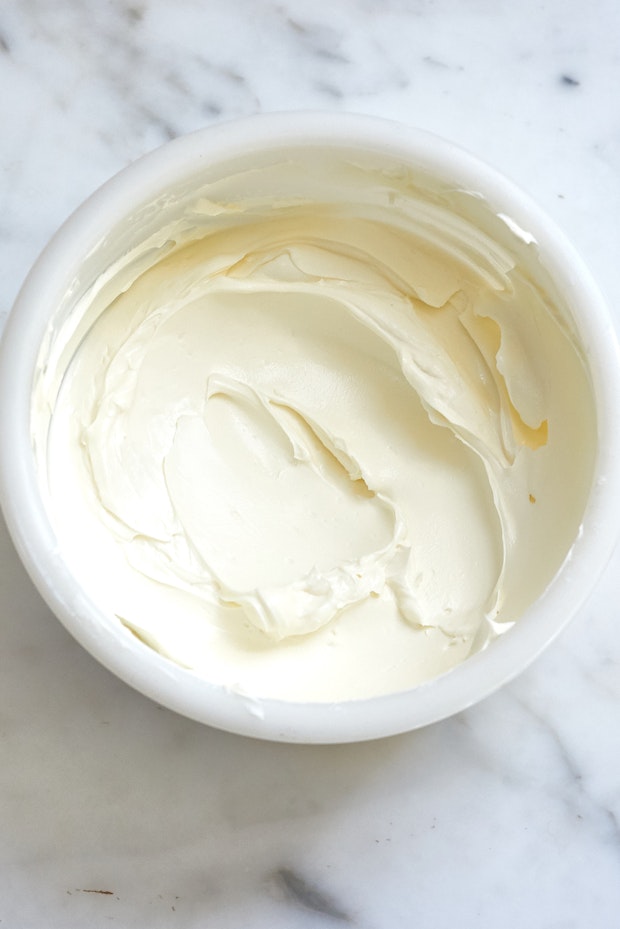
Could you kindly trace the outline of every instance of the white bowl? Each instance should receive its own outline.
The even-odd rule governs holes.
[[[229,731],[272,740],[325,743],[364,740],[415,729],[451,715],[481,700],[523,670],[555,637],[579,608],[611,555],[620,525],[620,360],[610,317],[588,272],[564,236],[528,197],[495,171],[458,148],[431,135],[387,121],[353,115],[305,113],[262,116],[216,126],[177,140],[137,161],[108,182],[70,217],[41,255],[22,288],[6,327],[0,353],[0,489],[3,511],[18,552],[39,591],[67,629],[98,660],[127,683],[162,704],[186,716]],[[61,556],[40,488],[31,438],[31,394],[38,355],[52,313],[70,294],[84,286],[92,272],[92,256],[111,229],[121,230],[131,241],[131,226],[122,221],[180,184],[191,184],[206,166],[225,163],[243,153],[311,145],[363,150],[420,169],[481,196],[515,227],[537,240],[540,257],[572,316],[589,367],[597,413],[598,448],[592,488],[579,531],[563,565],[544,592],[508,633],[442,676],[404,692],[335,703],[299,703],[251,698],[213,684],[161,656],[127,633],[104,622],[100,606],[80,586]]]

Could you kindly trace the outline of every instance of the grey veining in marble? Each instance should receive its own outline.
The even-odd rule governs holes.
[[[527,673],[479,706],[429,729],[379,742],[339,747],[268,745],[200,727],[143,699],[102,669],[65,633],[32,588],[2,527],[0,533],[0,928],[91,927],[222,929],[319,929],[349,925],[363,929],[469,929],[615,929],[620,919],[620,552],[570,629]],[[55,228],[99,184],[134,158],[172,137],[221,119],[262,111],[305,108],[358,111],[400,119],[445,135],[495,164],[538,199],[574,240],[608,296],[620,328],[620,106],[620,8],[615,1],[507,0],[255,0],[5,0],[0,6],[0,323],[31,264]]]

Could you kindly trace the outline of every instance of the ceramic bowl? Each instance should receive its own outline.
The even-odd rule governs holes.
[[[138,161],[110,180],[70,217],[44,251],[25,282],[6,325],[0,356],[0,490],[3,511],[14,543],[35,585],[64,626],[93,656],[125,682],[168,708],[210,725],[241,734],[280,741],[328,743],[372,739],[421,727],[457,713],[484,698],[518,674],[550,644],[588,596],[611,554],[620,527],[620,368],[617,345],[608,311],[585,266],[561,232],[527,196],[489,166],[455,146],[429,134],[384,120],[352,115],[303,113],[262,116],[214,126],[174,141]],[[41,490],[31,432],[31,400],[36,367],[51,318],[61,305],[67,307],[100,270],[101,242],[114,249],[132,247],[132,216],[191,187],[209,166],[223,164],[244,154],[314,146],[355,150],[420,170],[479,196],[537,244],[541,260],[571,316],[590,372],[596,407],[598,444],[594,477],[580,527],[565,562],[544,591],[508,633],[442,676],[406,691],[372,698],[331,703],[299,703],[252,698],[212,684],[161,656],[119,627],[106,623],[99,606],[71,572],[60,551]]]

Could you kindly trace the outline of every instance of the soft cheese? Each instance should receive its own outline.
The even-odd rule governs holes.
[[[50,338],[37,386],[33,425],[60,547],[85,587],[130,634],[209,680],[254,695],[306,700],[350,699],[401,690],[444,673],[509,627],[546,586],[571,548],[590,485],[595,443],[594,409],[585,365],[567,319],[538,279],[536,245],[467,191],[431,189],[405,169],[387,172],[324,152],[296,161],[276,158],[255,170],[232,171],[205,184],[177,215],[163,214],[161,230],[140,238],[101,274]]]

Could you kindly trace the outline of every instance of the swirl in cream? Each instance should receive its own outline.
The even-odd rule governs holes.
[[[156,248],[148,241],[136,266],[122,260],[97,293],[82,302],[65,343],[62,388],[53,400],[48,463],[50,498],[61,542],[76,570],[125,626],[150,646],[217,682],[261,696],[321,699],[351,698],[402,689],[446,671],[516,620],[549,581],[570,549],[588,491],[594,446],[593,406],[584,365],[568,326],[543,289],[534,283],[525,256],[536,262],[535,246],[522,242],[504,222],[502,243],[440,196],[422,196],[406,176],[375,176],[371,197],[368,172],[343,161],[335,178],[289,164],[282,170],[299,197],[254,194],[241,200],[212,186]],[[258,191],[271,168],[253,179]],[[487,209],[471,197],[472,211]]]

